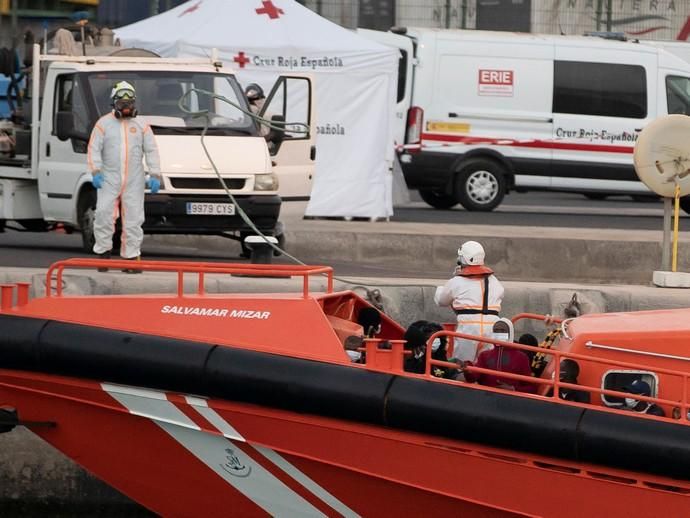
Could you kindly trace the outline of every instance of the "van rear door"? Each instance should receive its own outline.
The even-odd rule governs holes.
[[[639,130],[656,115],[657,81],[655,52],[642,52],[641,46],[626,52],[616,45],[613,49],[597,48],[594,55],[589,48],[557,46],[554,73],[553,187],[580,190],[610,191],[643,190],[640,185],[619,183],[623,181],[637,182],[637,178],[632,163],[632,155]],[[596,54],[596,61],[590,59]]]
[[[273,122],[274,127],[267,137],[274,171],[279,179],[279,194],[283,200],[308,200],[311,193],[316,157],[315,140],[316,136],[313,91],[311,79],[304,76],[280,76],[274,85],[259,115]],[[282,140],[274,139],[280,128],[285,128]]]

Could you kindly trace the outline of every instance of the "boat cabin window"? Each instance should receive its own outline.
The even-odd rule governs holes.
[[[605,373],[602,379],[602,389],[608,390],[625,391],[623,388],[629,385],[634,381],[639,379],[648,383],[651,389],[651,397],[657,397],[658,377],[654,372],[646,371],[616,370],[610,370]],[[622,407],[624,403],[624,398],[601,394],[603,404],[610,407]]]

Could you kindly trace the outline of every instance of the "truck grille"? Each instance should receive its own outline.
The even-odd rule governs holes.
[[[170,181],[173,188],[178,189],[221,190],[224,188],[218,178],[171,178]],[[244,188],[246,180],[244,179],[224,179],[226,186],[232,190],[240,190]]]

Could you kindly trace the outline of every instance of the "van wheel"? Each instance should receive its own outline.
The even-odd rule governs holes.
[[[506,189],[505,169],[497,163],[487,159],[478,158],[469,160],[463,164],[457,175],[455,185],[455,195],[460,204],[468,211],[491,211],[501,203],[505,195]]]
[[[419,190],[419,193],[422,200],[432,207],[438,209],[449,209],[457,205],[458,201],[455,196],[446,194],[441,191],[425,190]]]

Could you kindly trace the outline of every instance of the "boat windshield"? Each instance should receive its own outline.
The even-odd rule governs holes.
[[[111,111],[111,88],[119,81],[126,81],[134,86],[136,93],[136,104],[139,116],[143,117],[154,129],[157,134],[200,134],[205,124],[205,116],[193,116],[180,109],[180,100],[184,94],[192,89],[211,91],[226,98],[235,105],[193,91],[183,99],[183,107],[190,112],[207,111],[209,135],[217,135],[258,134],[254,121],[236,106],[248,111],[247,103],[239,84],[233,75],[216,73],[175,71],[166,71],[114,71],[86,73],[82,76],[93,97],[96,112],[94,120]]]

